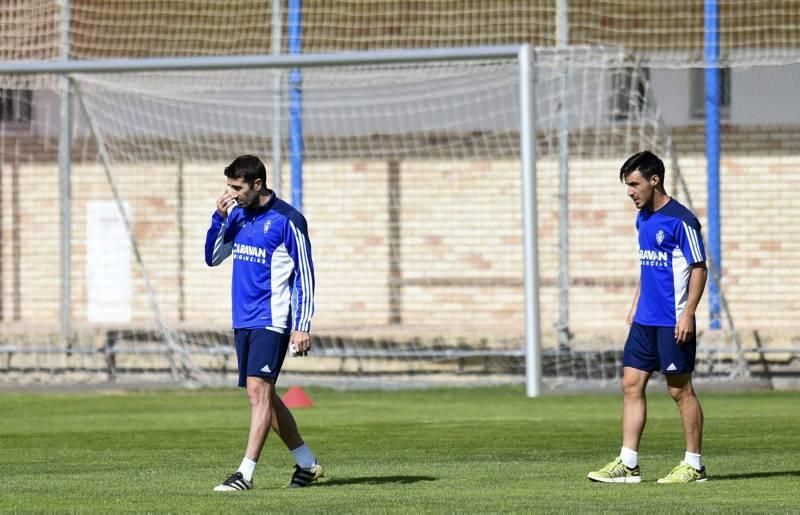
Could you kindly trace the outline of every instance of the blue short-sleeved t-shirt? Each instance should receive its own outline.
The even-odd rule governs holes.
[[[670,199],[667,204],[657,211],[640,210],[635,224],[638,230],[639,252],[641,269],[640,292],[634,321],[640,325],[674,327],[686,306],[691,265],[706,261],[706,255],[700,232],[700,223],[691,211],[674,199]]]

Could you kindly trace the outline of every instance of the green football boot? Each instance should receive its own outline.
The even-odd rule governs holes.
[[[693,467],[687,463],[682,461],[679,465],[674,468],[667,476],[658,480],[657,483],[662,484],[680,484],[696,482],[705,482],[708,480],[705,467],[698,471]]]
[[[630,468],[623,464],[620,457],[609,463],[598,471],[590,472],[587,477],[592,481],[607,483],[640,483],[642,479],[641,473],[638,464],[635,468]]]

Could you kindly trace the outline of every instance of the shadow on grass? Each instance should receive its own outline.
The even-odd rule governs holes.
[[[788,471],[771,471],[746,473],[713,475],[709,475],[709,481],[732,480],[766,478],[775,477],[792,477],[790,476],[800,477],[800,470],[790,470]]]
[[[358,484],[367,485],[400,484],[409,484],[427,481],[434,481],[438,479],[431,476],[409,476],[396,475],[392,476],[374,476],[343,478],[335,478],[315,484],[314,487],[320,487]]]

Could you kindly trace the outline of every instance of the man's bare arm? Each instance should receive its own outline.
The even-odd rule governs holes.
[[[627,316],[626,319],[628,326],[632,326],[634,316],[637,308],[640,291],[640,287],[641,279],[637,285],[637,286],[631,307]]]
[[[705,262],[693,264],[690,274],[686,306],[681,316],[677,322],[675,330],[675,337],[678,344],[686,343],[691,337],[695,331],[694,320],[695,313],[703,294],[707,280],[708,272]]]

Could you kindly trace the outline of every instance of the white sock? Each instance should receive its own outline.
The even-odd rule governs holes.
[[[307,445],[304,444],[299,447],[291,451],[297,464],[302,468],[308,469],[314,466],[317,462],[316,458]]]
[[[697,454],[686,451],[685,454],[684,461],[690,465],[694,468],[699,471],[703,468],[702,462],[702,458],[701,454]]]
[[[631,469],[636,467],[638,463],[638,452],[628,448],[622,446],[620,453],[620,457],[624,465]]]
[[[257,462],[251,460],[245,457],[242,462],[237,472],[241,472],[245,480],[252,481],[253,476],[254,472]]]

